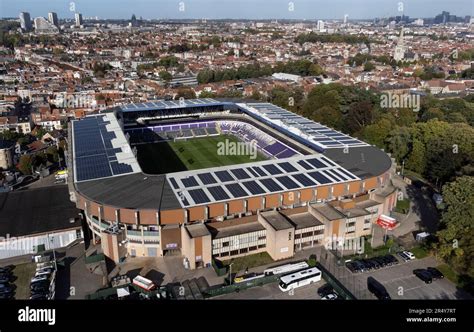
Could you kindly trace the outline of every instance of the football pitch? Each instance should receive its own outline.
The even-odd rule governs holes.
[[[182,171],[246,163],[269,159],[258,151],[256,158],[252,159],[252,154],[230,153],[219,154],[219,144],[235,144],[240,142],[236,137],[229,135],[216,136],[163,142],[150,144],[136,145],[138,161],[143,171],[148,174],[161,174]]]

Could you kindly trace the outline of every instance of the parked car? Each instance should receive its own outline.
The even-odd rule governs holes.
[[[358,268],[357,264],[354,262],[348,262],[345,264],[348,269],[353,273],[361,271]]]
[[[12,267],[11,266],[7,266],[5,267],[0,267],[0,273],[11,273],[12,269]]]
[[[405,262],[410,260],[410,258],[406,255],[404,251],[400,251],[402,252],[397,252],[397,254],[401,259],[402,257],[403,262],[404,260]]]
[[[327,296],[322,297],[322,300],[336,300],[338,297],[336,293],[333,292],[326,295]]]
[[[443,273],[436,268],[432,267],[428,267],[427,270],[431,275],[433,280],[439,279],[443,279],[444,277]]]
[[[374,258],[370,259],[367,261],[372,265],[374,269],[378,269],[382,267],[380,263],[379,265],[379,262]]]
[[[49,279],[49,275],[42,275],[40,276],[36,276],[31,279],[31,283],[33,283],[37,281],[47,280]]]
[[[398,259],[394,256],[390,254],[386,255],[383,257],[388,260],[391,264],[392,265],[398,264],[399,263]]]
[[[54,268],[54,263],[52,262],[40,262],[42,263],[37,263],[37,271],[38,269],[49,268]]]
[[[44,294],[35,294],[30,296],[30,300],[46,300],[49,298]]]
[[[374,257],[373,260],[374,260],[381,266],[379,267],[384,267],[388,265],[388,262],[382,257]]]
[[[0,300],[3,299],[12,299],[14,294],[13,295],[13,290],[12,292],[0,293]]]
[[[318,295],[322,298],[329,294],[334,292],[334,290],[332,286],[328,284],[323,285],[325,286],[320,287],[317,291]]]
[[[36,275],[43,274],[48,273],[46,274],[51,274],[53,272],[53,268],[48,267],[44,267],[46,268],[37,269],[35,273]]]
[[[408,260],[412,260],[416,258],[415,256],[412,252],[408,251],[404,251],[405,255],[410,259]]]
[[[7,276],[0,276],[0,283],[9,283],[11,281],[11,277]]]
[[[355,266],[356,264],[357,272],[364,272],[370,270],[367,267],[362,261],[358,260],[356,261],[354,261]]]
[[[413,269],[413,274],[414,274],[421,280],[428,284],[432,283],[432,277],[429,271],[424,269],[415,269],[414,271]]]
[[[0,293],[8,293],[13,292],[13,287],[11,285],[7,284],[0,284]]]
[[[44,289],[49,290],[49,283],[47,284],[34,284],[30,286],[30,290],[39,289]]]

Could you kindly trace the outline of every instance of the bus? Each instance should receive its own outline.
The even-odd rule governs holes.
[[[133,284],[145,290],[149,291],[153,290],[156,286],[152,281],[139,275],[133,279]]]
[[[319,269],[314,267],[307,269],[283,276],[280,278],[279,287],[282,292],[284,292],[301,287],[307,285],[320,281],[322,273]]]
[[[306,262],[301,262],[291,263],[284,265],[282,265],[271,268],[264,270],[264,272],[265,276],[269,276],[274,275],[283,274],[292,272],[308,268],[309,266]]]

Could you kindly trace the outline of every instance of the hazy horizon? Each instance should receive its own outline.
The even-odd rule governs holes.
[[[132,14],[145,19],[286,19],[310,20],[317,19],[342,19],[346,13],[350,19],[370,19],[381,17],[397,16],[402,14],[415,18],[422,18],[433,17],[443,11],[447,11],[458,16],[474,15],[474,0],[429,0],[403,1],[404,11],[398,11],[399,0],[295,0],[291,1],[283,0],[155,0],[79,0],[75,1],[67,0],[0,0],[0,17],[18,17],[19,13],[23,11],[29,12],[32,18],[40,16],[46,17],[49,11],[56,12],[60,19],[73,18],[75,12],[81,13],[84,17],[98,17],[102,19],[130,19]],[[74,3],[75,11],[71,11],[70,4]]]

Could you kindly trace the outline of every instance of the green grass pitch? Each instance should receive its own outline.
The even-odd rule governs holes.
[[[251,159],[251,155],[218,155],[218,143],[227,140],[234,143],[240,142],[236,137],[228,135],[215,136],[164,142],[140,145],[136,145],[138,161],[143,171],[148,174],[161,174],[182,171],[246,163],[269,159],[258,151],[256,159]]]

